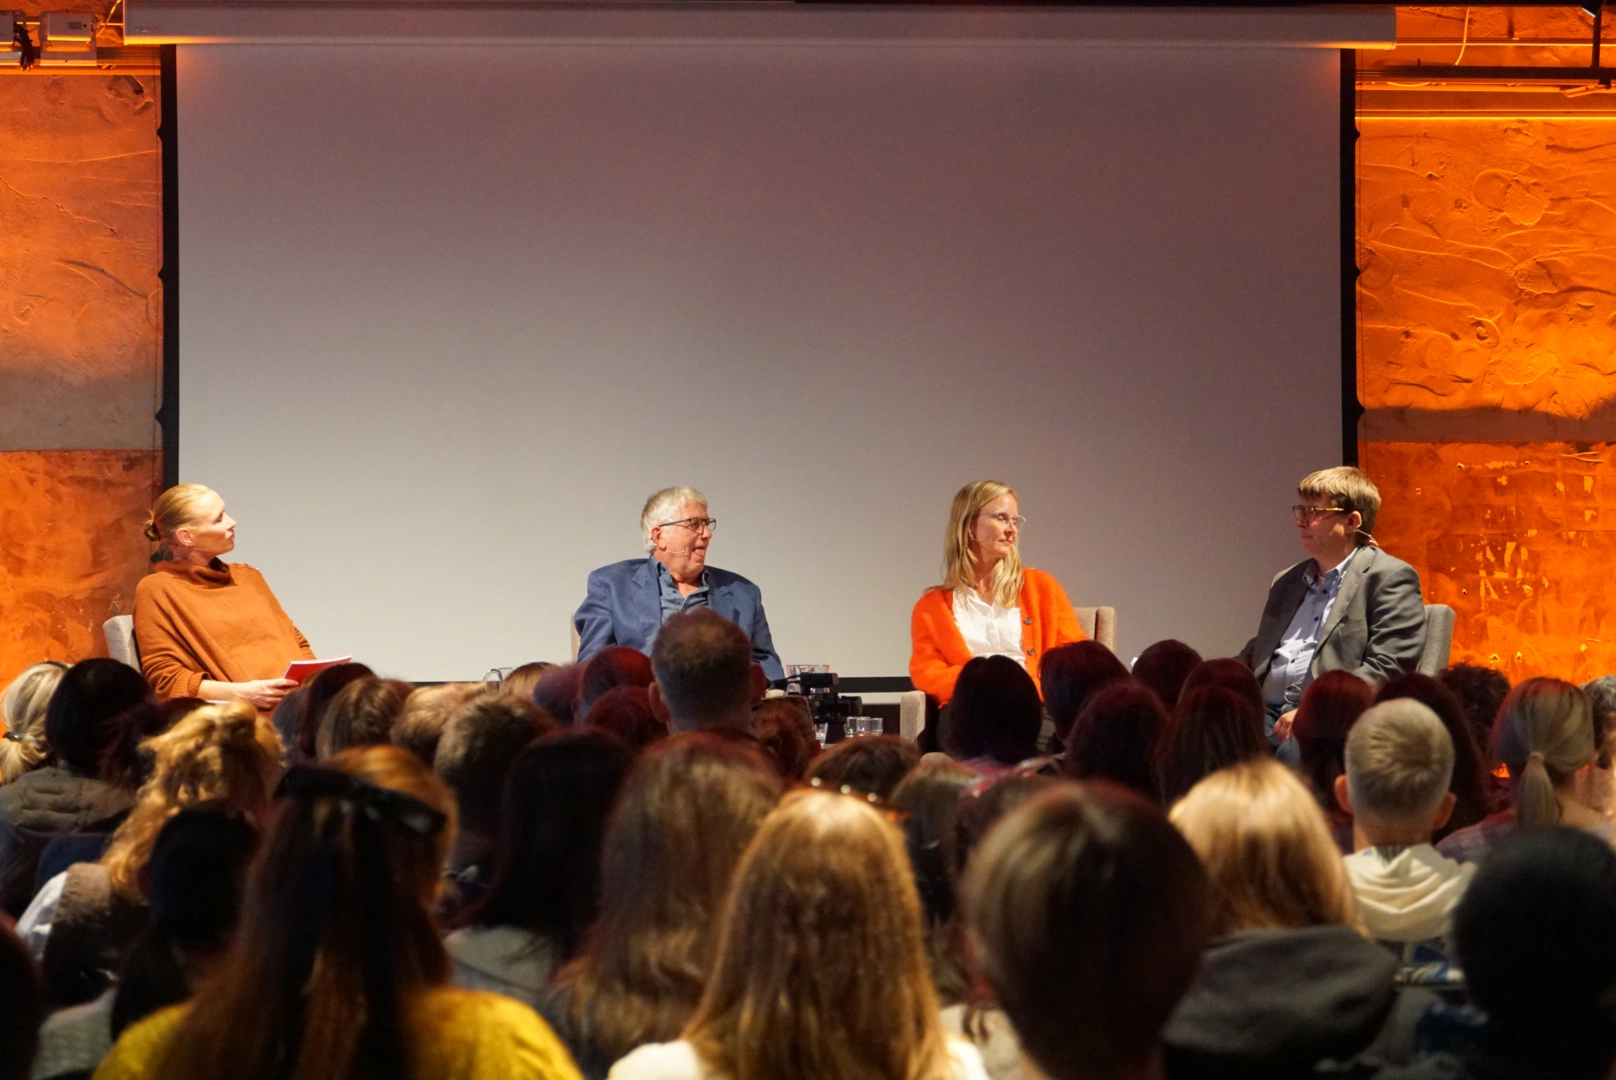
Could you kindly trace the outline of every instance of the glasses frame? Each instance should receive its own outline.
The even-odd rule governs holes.
[[[984,510],[978,512],[978,516],[986,516],[1001,526],[1013,527],[1019,530],[1026,525],[1027,519],[1019,515],[1013,517],[1001,511],[991,513]]]
[[[704,529],[710,535],[715,533],[718,519],[711,517],[704,518],[688,518],[662,523],[657,527],[664,528],[676,526],[681,526],[699,535]]]
[[[1330,514],[1341,513],[1352,513],[1353,511],[1339,507],[1309,507],[1298,504],[1291,507],[1293,518],[1305,524],[1310,524],[1317,521]]]

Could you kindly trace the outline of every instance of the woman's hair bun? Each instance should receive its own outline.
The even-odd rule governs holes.
[[[147,539],[153,542],[157,542],[161,540],[160,530],[154,520],[147,520],[144,524],[142,529],[143,533]]]

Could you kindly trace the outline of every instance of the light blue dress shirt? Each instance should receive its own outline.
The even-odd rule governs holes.
[[[1337,598],[1344,573],[1357,552],[1356,548],[1339,565],[1319,577],[1316,562],[1309,574],[1307,591],[1273,656],[1263,687],[1263,697],[1272,715],[1278,707],[1294,708],[1311,679],[1310,667],[1319,642],[1322,629]],[[1297,688],[1286,702],[1286,690],[1293,685]]]

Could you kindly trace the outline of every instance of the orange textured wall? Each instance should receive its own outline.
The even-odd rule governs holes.
[[[135,583],[145,571],[151,548],[139,534],[141,515],[161,480],[159,433],[152,417],[159,403],[162,293],[157,277],[161,255],[161,156],[157,136],[158,96],[155,76],[0,74],[0,521],[5,569],[0,586],[0,687],[28,664],[47,658],[71,661],[106,652],[100,626],[115,605],[127,612]]]
[[[1360,398],[1367,411],[1360,432],[1360,461],[1381,487],[1386,503],[1376,533],[1384,545],[1420,569],[1428,602],[1448,603],[1458,611],[1453,658],[1497,666],[1515,679],[1549,673],[1581,681],[1616,669],[1616,393],[1616,117],[1361,116],[1357,164]],[[1590,25],[1585,15],[1570,10],[1475,9],[1469,33],[1475,37],[1569,38]],[[1466,9],[1399,9],[1399,38],[1459,33]],[[1467,52],[1465,64],[1565,62],[1566,51],[1514,45]],[[1428,45],[1419,49],[1434,63],[1442,49]]]

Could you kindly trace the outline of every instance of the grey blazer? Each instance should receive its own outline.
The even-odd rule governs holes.
[[[1346,670],[1374,684],[1415,670],[1424,646],[1425,615],[1418,574],[1410,565],[1373,546],[1359,549],[1347,570],[1325,624],[1309,670],[1313,676],[1332,670]],[[1309,558],[1278,574],[1272,582],[1256,635],[1244,646],[1238,657],[1252,668],[1260,682],[1265,676],[1283,635],[1304,598],[1307,586],[1305,578],[1314,561]]]

